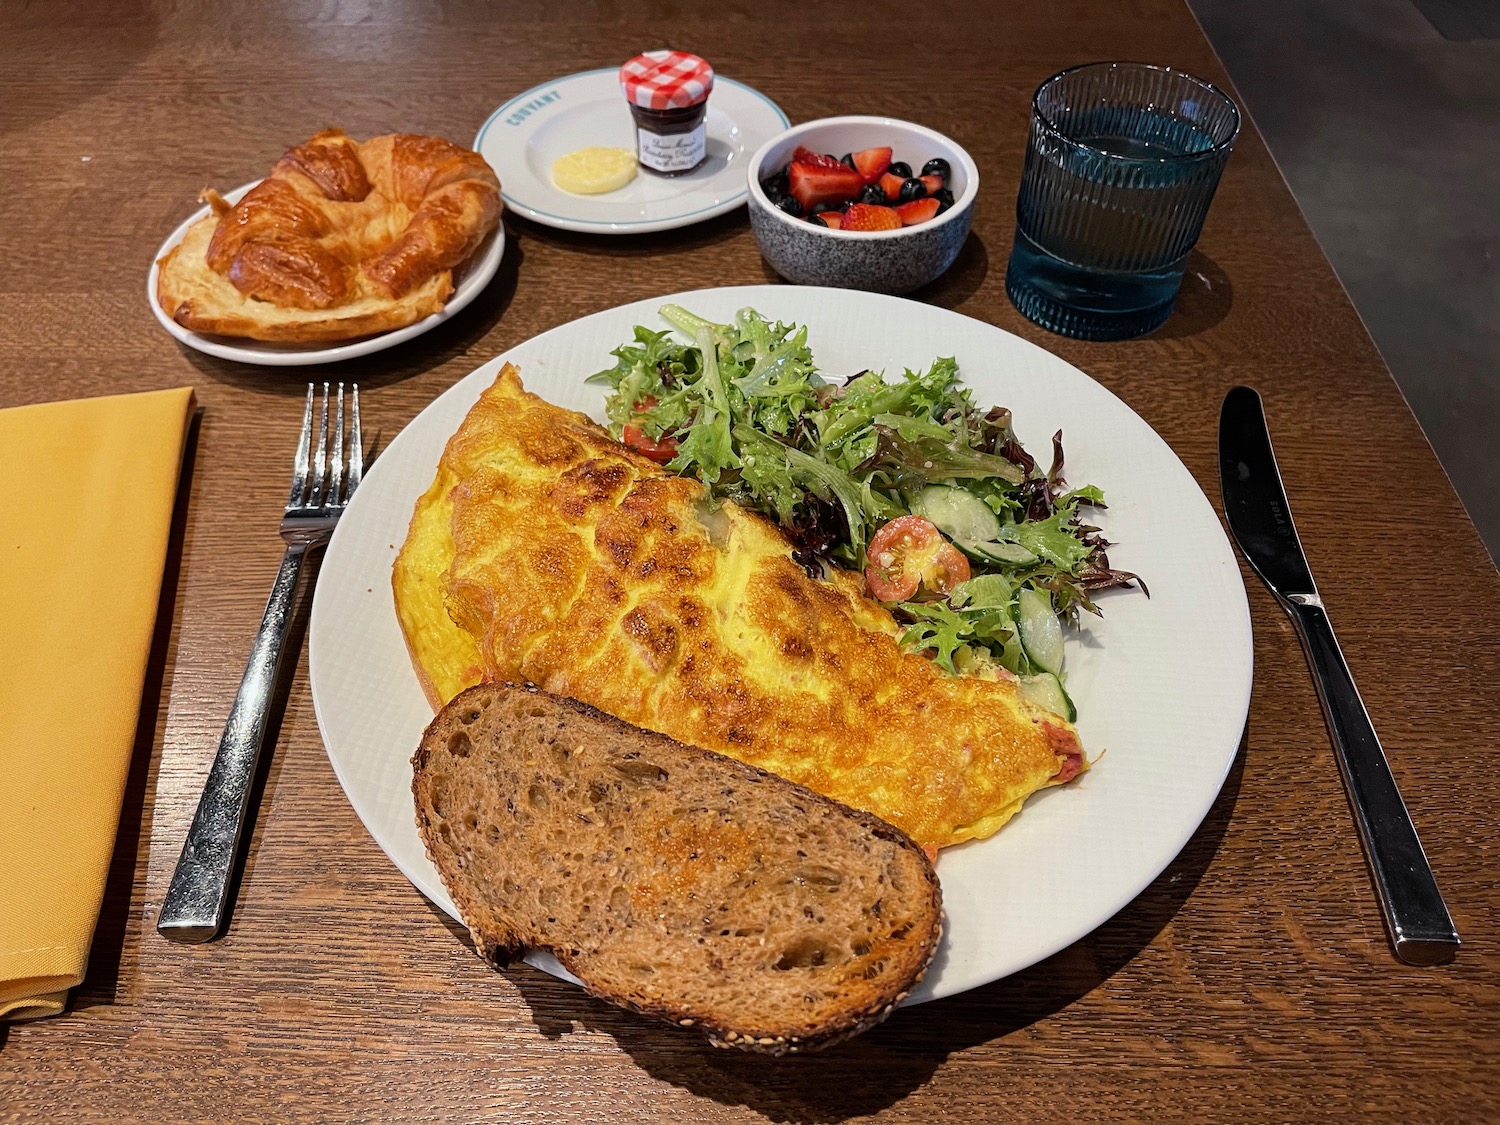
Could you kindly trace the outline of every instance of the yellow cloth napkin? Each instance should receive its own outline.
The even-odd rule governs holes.
[[[61,1013],[70,988],[82,982],[104,891],[134,739],[160,589],[192,392],[182,389],[0,409],[0,1020],[33,1018]]]

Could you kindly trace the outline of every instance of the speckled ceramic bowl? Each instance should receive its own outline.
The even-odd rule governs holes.
[[[841,116],[806,122],[769,139],[748,162],[749,218],[762,254],[776,272],[791,282],[898,294],[909,292],[937,278],[952,265],[970,230],[979,181],[978,170],[969,154],[951,139],[917,124],[881,116]],[[760,182],[785,167],[798,144],[833,156],[889,144],[895,160],[908,162],[916,171],[929,159],[940,156],[950,163],[954,206],[927,222],[891,231],[861,232],[837,230],[796,218],[772,206]]]

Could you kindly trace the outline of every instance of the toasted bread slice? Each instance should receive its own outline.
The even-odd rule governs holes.
[[[638,728],[533,686],[492,683],[456,695],[428,727],[413,761],[417,820],[424,842],[483,957],[502,966],[528,948],[547,949],[595,995],[636,1011],[704,1032],[714,1044],[780,1055],[823,1047],[881,1022],[920,979],[939,941],[941,906],[935,871],[924,852],[898,829],[763,771]]]

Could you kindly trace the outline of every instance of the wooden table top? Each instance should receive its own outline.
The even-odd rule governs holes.
[[[1080,61],[1130,57],[1174,64],[1224,84],[1228,79],[1181,0],[1056,0],[976,9],[957,0],[817,6],[764,0],[702,4],[352,4],[64,3],[8,6],[0,53],[0,405],[192,384],[203,412],[119,839],[88,978],[64,1017],[0,1030],[0,1114],[15,1117],[327,1120],[426,1117],[528,1121],[972,1121],[1178,1117],[1476,1119],[1500,1112],[1500,976],[1494,747],[1500,734],[1500,578],[1257,135],[1248,125],[1230,162],[1175,317],[1152,337],[1098,345],[1050,336],[1016,314],[1002,288],[1031,89],[1045,76]],[[231,186],[261,174],[287,145],[333,122],[360,136],[401,129],[467,139],[502,100],[553,76],[598,67],[662,42],[687,47],[777,100],[794,121],[854,111],[917,119],[962,141],[984,172],[973,237],[953,271],[917,297],[1016,332],[1069,360],[1121,397],[1163,435],[1217,506],[1216,415],[1226,389],[1247,382],[1263,391],[1292,504],[1325,599],[1466,944],[1453,965],[1410,969],[1391,957],[1308,672],[1288,621],[1247,569],[1257,662],[1247,736],[1223,793],[1182,855],[1131,905],[1075,945],[1007,980],[913,1010],[824,1055],[777,1061],[705,1049],[696,1037],[634,1019],[530,968],[491,972],[384,857],[346,802],[320,744],[303,662],[290,682],[230,933],[211,946],[170,945],[152,927],[280,557],[274,530],[308,370],[254,369],[182,349],[151,319],[142,288],[152,253],[206,184]],[[330,374],[363,384],[366,433],[385,443],[441,391],[501,350],[588,312],[686,287],[772,282],[741,211],[678,232],[614,239],[562,233],[507,215],[508,249],[498,277],[474,305],[431,334]]]

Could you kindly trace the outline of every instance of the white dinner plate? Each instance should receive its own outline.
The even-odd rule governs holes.
[[[159,259],[184,239],[189,226],[210,213],[206,205],[178,226],[155,253],[147,278],[147,300],[157,320],[173,337],[189,347],[220,358],[267,366],[297,366],[333,362],[354,358],[386,349],[429,331],[456,314],[473,301],[495,275],[504,252],[505,240],[503,224],[497,224],[496,229],[466,262],[453,271],[454,292],[444,308],[411,325],[345,342],[303,344],[270,342],[192,332],[176,323],[162,308],[156,298]],[[226,200],[235,204],[260,181],[253,181],[223,195]]]
[[[708,289],[644,301],[585,317],[528,340],[479,368],[439,397],[394,439],[373,466],[341,519],[322,565],[310,621],[310,675],[317,717],[335,771],[353,806],[381,847],[423,893],[457,917],[414,826],[410,758],[431,715],[411,666],[393,608],[389,572],[417,499],[433,479],[444,444],[504,362],[516,363],[527,387],[559,405],[603,418],[604,387],[584,384],[586,377],[613,364],[611,349],[631,339],[634,324],[664,328],[656,309],[668,300],[723,322],[748,305],[775,319],[805,324],[819,368],[835,374],[928,367],[937,356],[954,356],[978,403],[1010,407],[1022,443],[1045,459],[1055,430],[1064,430],[1067,481],[1099,485],[1110,505],[1097,519],[1111,542],[1111,564],[1143,575],[1151,591],[1110,591],[1100,598],[1105,618],[1089,618],[1068,640],[1066,668],[1084,746],[1102,758],[1074,783],[1037,794],[997,836],[944,850],[937,865],[947,918],[940,949],[913,1002],[951,995],[1021,970],[1082,937],[1124,907],[1170,863],[1207,815],[1236,754],[1250,699],[1252,653],[1247,598],[1234,554],[1211,505],[1181,462],[1150,426],[1104,387],[1061,359],[989,324],[909,300],[855,291],[786,286]],[[550,957],[532,963],[562,975]]]
[[[499,174],[505,206],[542,224],[568,230],[604,234],[644,233],[687,226],[740,207],[748,195],[746,172],[748,159],[766,140],[788,127],[788,118],[775,103],[751,87],[716,74],[706,113],[707,159],[696,171],[679,177],[663,177],[642,169],[631,183],[611,193],[580,195],[559,190],[551,181],[551,166],[558,157],[582,148],[596,146],[635,149],[635,130],[631,113],[618,84],[618,67],[577,73],[536,86],[502,104],[481,127],[473,145]]]

